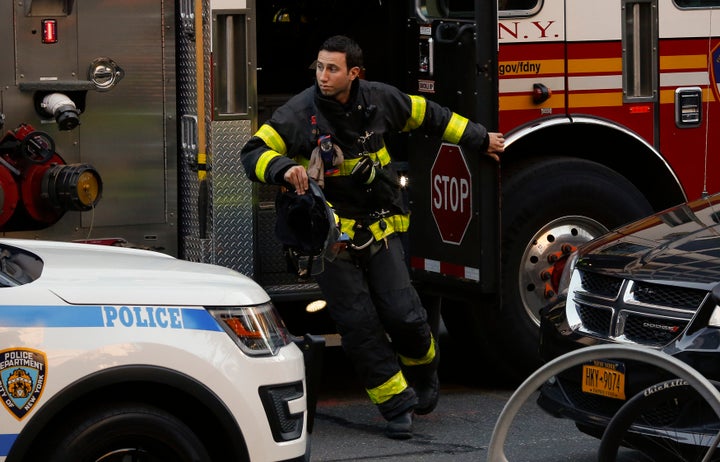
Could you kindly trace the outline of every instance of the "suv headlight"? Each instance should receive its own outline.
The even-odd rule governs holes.
[[[714,308],[712,313],[708,322],[708,326],[711,327],[720,328],[720,306],[716,305]]]
[[[290,343],[290,336],[284,323],[271,301],[260,305],[236,307],[207,307],[208,311],[234,340],[243,352],[251,356],[269,356],[277,354],[280,348]]]

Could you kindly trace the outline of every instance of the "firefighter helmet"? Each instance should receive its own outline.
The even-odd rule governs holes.
[[[314,180],[309,179],[309,189],[305,194],[299,195],[293,190],[288,188],[283,188],[276,198],[276,218],[275,233],[277,238],[287,247],[302,255],[319,256],[331,245],[337,241],[339,231],[334,213],[325,198],[322,190]]]

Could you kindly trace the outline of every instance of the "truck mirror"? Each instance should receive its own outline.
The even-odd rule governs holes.
[[[441,18],[445,18],[449,16],[449,9],[447,4],[447,0],[415,0],[415,11],[420,22],[427,23],[431,22],[432,19]]]

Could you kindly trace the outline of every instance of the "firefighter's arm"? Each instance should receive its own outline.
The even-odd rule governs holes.
[[[410,117],[404,131],[421,128],[427,133],[440,135],[443,140],[474,150],[484,152],[499,161],[497,154],[504,151],[504,137],[502,133],[490,132],[481,124],[472,122],[466,118],[432,101],[420,96],[405,95],[409,100],[409,109]]]
[[[285,182],[285,175],[290,168],[299,165],[294,161],[285,155],[287,150],[284,140],[269,124],[264,124],[246,144],[242,149],[240,155],[247,176],[250,180],[273,184],[281,184]]]
[[[500,160],[498,154],[504,152],[504,147],[505,139],[503,134],[498,132],[490,132],[481,124],[473,122],[458,114],[451,112],[449,120],[442,136],[443,140],[459,145],[472,150],[478,150],[492,157],[496,160]]]

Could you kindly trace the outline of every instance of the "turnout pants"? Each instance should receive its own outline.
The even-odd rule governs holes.
[[[372,402],[377,405],[380,412],[388,420],[414,407],[417,403],[415,392],[408,385],[405,374],[430,374],[436,369],[436,346],[428,324],[426,312],[415,289],[411,284],[401,240],[396,236],[390,236],[386,242],[379,241],[360,251],[352,250],[341,251],[333,261],[324,260],[324,270],[315,277],[328,303],[329,313],[342,338],[342,345],[361,379]]]

